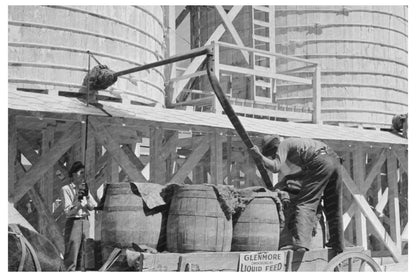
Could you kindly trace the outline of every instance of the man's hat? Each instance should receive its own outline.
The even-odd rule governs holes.
[[[277,135],[265,135],[263,138],[261,146],[262,146],[262,154],[266,156],[270,156],[276,153],[278,145],[279,145],[280,141],[280,137]]]
[[[77,161],[73,163],[68,173],[69,177],[72,177],[73,174],[86,167],[81,163],[83,162]]]

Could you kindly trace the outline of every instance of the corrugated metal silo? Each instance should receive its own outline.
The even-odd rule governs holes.
[[[322,96],[322,121],[327,124],[344,124],[354,126],[360,125],[366,127],[390,127],[393,115],[407,112],[407,7],[403,6],[275,6],[275,52],[312,60],[321,64]],[[312,86],[298,84],[277,82],[272,103],[279,106],[303,110],[312,110]],[[221,22],[221,18],[213,6],[196,6],[191,11],[191,47],[202,46]],[[245,46],[253,47],[262,30],[268,32],[268,27],[258,29],[258,19],[273,23],[266,13],[261,14],[261,6],[244,6],[233,21],[234,26]],[[241,78],[232,79],[232,97],[253,100],[253,92],[247,91],[253,88],[252,80]],[[245,62],[241,52],[224,50],[219,56],[222,63],[245,67]],[[282,58],[276,58],[276,72],[281,73],[306,65]],[[286,74],[312,78],[312,68]],[[220,39],[220,41],[235,43],[228,31]],[[204,81],[199,85],[202,90],[210,87]],[[227,11],[231,7],[224,6]],[[263,50],[269,50],[269,46]]]
[[[78,92],[87,70],[88,58],[86,51],[90,50],[99,61],[116,71],[125,69],[156,61],[164,58],[164,36],[163,13],[162,7],[158,6],[9,6],[8,20],[9,30],[9,85],[19,90],[37,92],[61,94],[65,92]],[[127,76],[120,77],[117,83],[101,94],[111,96],[120,94],[124,102],[129,103],[133,102],[154,103],[164,105],[164,83],[163,66]],[[91,66],[97,65],[93,60]]]
[[[407,7],[401,6],[275,6],[276,30],[276,52],[313,60],[321,63],[322,73],[322,120],[327,123],[344,123],[348,125],[362,124],[371,126],[386,127],[391,124],[391,119],[394,114],[407,112]],[[301,104],[311,106],[311,100],[312,92],[310,88],[299,86],[281,86],[278,93],[278,102],[290,105]],[[283,63],[278,65],[279,70],[289,70],[292,65]],[[306,71],[298,73],[302,76],[312,74]]]

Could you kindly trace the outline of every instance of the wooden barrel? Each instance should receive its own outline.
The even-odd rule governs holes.
[[[234,221],[231,251],[271,251],[279,249],[280,227],[279,217],[276,205],[273,199],[269,197],[259,195],[250,202],[242,213]]]
[[[232,221],[227,219],[220,206],[213,188],[205,185],[191,185],[179,188],[174,194],[170,206],[167,223],[167,250],[170,252],[177,252],[181,253],[198,251],[219,252],[223,252],[230,251],[231,247],[232,229]]]
[[[134,184],[126,183],[119,183],[115,184],[108,184],[105,196],[105,200],[102,217],[102,223],[101,236],[103,261],[105,261],[114,247],[135,249],[135,245],[145,245],[156,249],[160,240],[163,236],[161,236],[162,214],[161,210],[149,210],[143,201],[137,189]]]

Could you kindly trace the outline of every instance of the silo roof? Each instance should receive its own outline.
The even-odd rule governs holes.
[[[263,134],[276,133],[285,137],[305,137],[325,140],[348,141],[388,144],[408,144],[408,140],[392,133],[384,131],[371,130],[337,126],[275,121],[243,117],[239,117],[246,131]],[[127,105],[119,103],[107,102],[99,102],[103,105],[103,109],[116,118],[136,119],[141,121],[156,122],[175,125],[176,124],[187,125],[191,128],[206,127],[210,127],[226,129],[234,129],[231,123],[226,115],[211,113],[198,112],[134,105]],[[85,115],[108,116],[103,111],[90,105],[87,107],[85,103],[73,98],[15,91],[16,92],[9,92],[9,101],[8,105],[9,109],[18,110],[57,113],[63,114],[67,113]]]

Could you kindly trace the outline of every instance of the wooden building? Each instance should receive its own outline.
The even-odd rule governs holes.
[[[75,38],[81,34],[89,37],[86,42],[99,38],[103,44],[112,37],[92,30],[81,32],[79,26],[62,26],[16,18],[9,14],[10,33],[14,35],[9,39],[10,65],[8,100],[8,177],[9,201],[37,231],[48,236],[63,253],[63,225],[64,219],[60,189],[69,182],[67,171],[75,160],[85,161],[87,181],[95,198],[100,198],[102,183],[124,181],[149,182],[161,184],[174,183],[198,184],[203,183],[225,184],[237,187],[244,187],[262,184],[252,159],[226,116],[221,114],[221,109],[212,94],[194,98],[180,97],[204,92],[194,92],[188,81],[206,75],[200,67],[204,57],[194,59],[182,75],[176,75],[176,65],[164,68],[165,84],[161,77],[162,70],[158,68],[132,79],[125,78],[115,87],[121,94],[117,96],[112,89],[99,93],[100,109],[79,100],[82,79],[87,69],[85,45],[74,48],[36,42],[36,37],[31,36],[32,42],[10,41],[15,36],[27,34],[26,28],[71,33]],[[318,63],[274,53],[266,53],[271,57],[305,63],[314,73],[307,77],[242,67],[238,69],[245,75],[262,75],[258,86],[267,87],[265,79],[309,85],[314,93],[312,110],[269,109],[266,115],[264,103],[258,106],[252,101],[231,100],[237,112],[259,118],[242,117],[241,122],[255,143],[259,143],[264,134],[276,133],[284,137],[309,137],[325,141],[344,158],[344,214],[345,236],[350,245],[360,245],[372,250],[386,251],[397,261],[402,252],[402,237],[407,235],[407,139],[388,132],[324,125],[320,124],[320,68]],[[150,12],[136,7],[128,11],[142,13],[153,20],[149,26],[142,21],[144,30],[137,30],[127,22],[119,22],[118,13],[107,10],[48,6],[39,8],[40,13],[53,9],[95,20],[105,19],[121,28],[129,28],[145,35],[148,45],[119,38],[118,42],[139,48],[145,52],[154,46],[161,47],[161,34],[155,39],[147,27],[160,30],[161,22]],[[224,11],[218,8],[224,24],[219,24],[207,41],[209,45],[213,39],[216,58],[216,74],[226,88],[226,80],[220,78],[220,70],[237,70],[233,65],[219,63],[224,47],[241,55],[265,55],[262,50],[218,41],[226,30],[236,36],[231,23],[242,7],[232,7],[225,16]],[[139,65],[133,62],[137,57],[122,57],[115,54],[133,55],[134,51],[113,53],[114,47],[106,46],[108,52],[95,50],[94,54],[108,62],[116,69]],[[165,10],[168,37],[174,36],[174,31],[187,12],[180,14],[177,19],[171,6]],[[208,106],[217,113],[205,113],[162,108],[166,96],[166,106]],[[91,217],[90,237],[100,240],[100,214]],[[147,53],[139,57],[147,57],[139,64],[151,62],[165,56],[157,53]],[[167,56],[178,52],[171,40],[167,40]],[[67,66],[59,65],[62,50],[75,59],[66,58]],[[17,60],[34,56],[26,52],[35,50],[41,61]],[[73,80],[69,83],[52,82],[58,80]],[[160,7],[154,7],[154,13],[160,13]],[[319,124],[302,123],[298,122],[314,122]],[[298,123],[275,120],[297,121]],[[83,58],[76,56],[82,52]]]
[[[58,223],[63,210],[59,203],[59,189],[68,182],[67,171],[74,160],[85,160],[87,180],[95,197],[101,185],[106,182],[115,182],[126,180],[141,182],[198,184],[207,182],[242,187],[263,184],[256,172],[255,165],[226,116],[221,114],[193,112],[151,107],[128,105],[111,102],[102,102],[103,110],[85,104],[77,99],[18,91],[9,91],[9,200],[21,211],[26,211],[29,198],[40,216],[36,217],[38,230],[50,237],[62,252],[63,248],[62,227]],[[407,231],[407,140],[388,132],[325,125],[284,122],[246,118],[240,119],[256,144],[264,134],[277,133],[285,137],[308,137],[323,140],[335,149],[344,159],[343,177],[345,186],[344,209],[345,236],[349,243],[370,248],[386,249],[397,260],[402,252],[402,235]],[[99,236],[100,231],[98,227],[95,233],[91,231],[92,236]],[[369,234],[376,238],[375,242],[369,239]]]

